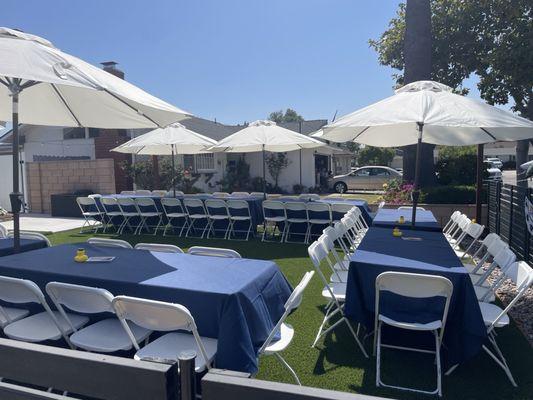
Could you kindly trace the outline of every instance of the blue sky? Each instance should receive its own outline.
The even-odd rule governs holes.
[[[45,37],[61,49],[94,64],[109,60],[117,61],[126,74],[126,79],[155,95],[198,116],[226,123],[239,123],[264,118],[272,111],[288,107],[294,108],[307,119],[331,119],[336,111],[340,116],[392,94],[393,82],[389,68],[379,66],[375,52],[368,45],[368,39],[378,37],[396,11],[399,0],[364,1],[340,0],[161,0],[146,1],[102,0],[81,1],[65,0],[3,0],[0,25],[16,28]]]

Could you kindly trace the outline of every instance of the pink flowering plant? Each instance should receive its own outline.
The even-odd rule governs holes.
[[[405,183],[398,179],[395,180],[392,180],[387,183],[383,184],[383,191],[384,189],[383,200],[388,204],[412,204],[413,183]]]

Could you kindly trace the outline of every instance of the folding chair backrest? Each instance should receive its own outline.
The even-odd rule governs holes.
[[[17,304],[32,303],[37,303],[41,304],[46,303],[45,300],[44,295],[37,285],[32,281],[23,279],[1,276],[0,277],[0,299],[5,302]]]
[[[398,207],[398,210],[412,210],[413,207],[411,206],[402,206]],[[425,208],[417,206],[416,209],[418,211],[426,211]]]
[[[310,271],[305,273],[298,285],[296,286],[286,302],[284,306],[285,310],[282,316],[274,327],[265,341],[257,353],[262,354],[265,349],[272,341],[289,314],[301,304],[303,293],[308,284],[314,275],[314,271]]]
[[[222,199],[207,199],[204,203],[208,214],[211,215],[228,215],[229,213],[226,201]]]
[[[124,190],[119,193],[122,195],[135,195],[136,192],[134,191]]]
[[[130,208],[135,209],[136,204],[134,199],[130,197],[118,197],[117,200],[117,202],[121,210],[125,211]]]
[[[331,211],[329,203],[312,202],[306,203],[307,207],[308,215],[309,219],[322,219],[331,220]]]
[[[104,289],[78,285],[59,282],[49,282],[46,286],[46,291],[52,300],[55,306],[59,309],[58,305],[64,306],[75,312],[91,314],[107,312],[115,313],[112,306],[113,295],[108,291]]]
[[[327,252],[324,248],[322,244],[317,241],[314,241],[308,248],[308,253],[311,260],[314,266],[317,268],[319,267],[321,262],[327,257]]]
[[[474,239],[478,239],[480,237],[484,230],[484,226],[476,223],[472,223],[467,226],[466,231],[466,232],[470,237]]]
[[[487,252],[494,257],[503,250],[509,248],[509,245],[505,242],[499,237],[498,238],[492,241],[487,247]]]
[[[332,218],[334,221],[338,221],[350,211],[353,207],[353,206],[349,204],[337,203],[331,203],[330,206],[332,214]]]
[[[230,200],[226,200],[226,202],[230,215],[251,216],[250,211],[249,203],[245,200],[234,200],[228,199]]]
[[[188,214],[207,214],[203,201],[197,198],[193,198],[188,197],[184,198],[183,202]]]
[[[250,193],[246,192],[233,192],[232,191],[231,196],[240,197],[246,197],[250,196]]]
[[[308,217],[307,208],[305,203],[301,201],[298,201],[294,202],[288,202],[284,203],[287,218],[294,218],[307,219]]]
[[[176,189],[175,194],[178,197],[183,197],[185,195],[183,191],[177,190]],[[171,191],[170,192],[172,196],[174,195],[174,191],[173,190]]]
[[[270,200],[266,200],[262,202],[262,203],[264,215],[266,217],[275,217],[277,216],[286,217],[286,211],[285,206],[283,202]]]
[[[514,252],[508,248],[503,248],[499,253],[494,256],[493,261],[493,262],[499,266],[501,270],[503,270],[516,260],[516,256]]]
[[[25,231],[21,231],[20,234],[20,238],[22,239],[35,240],[45,241],[47,247],[51,247],[51,243],[49,239],[44,235],[40,233],[36,232]],[[11,238],[14,237],[14,232],[9,232],[6,236]]]
[[[96,201],[94,198],[90,197],[77,197],[76,200],[79,207],[82,212],[97,211],[98,211],[97,208]]]
[[[153,190],[152,189],[151,194],[155,196],[163,197],[167,195],[167,191],[165,190]]]
[[[120,210],[117,199],[113,197],[100,197],[100,201],[104,210],[106,213]]]
[[[493,243],[497,240],[500,240],[500,238],[498,234],[494,233],[490,233],[481,241],[481,245],[487,248]]]
[[[106,247],[111,247],[120,248],[133,249],[133,247],[127,242],[123,240],[116,239],[100,238],[89,238],[86,242],[92,245]]]
[[[179,304],[175,304],[145,299],[126,296],[118,296],[113,299],[112,304],[114,310],[119,318],[131,321],[138,325],[147,329],[158,331],[165,331],[184,330],[191,331],[195,324],[192,316],[187,308]]]
[[[165,213],[165,214],[176,213],[184,213],[183,207],[181,202],[179,199],[173,198],[162,198],[161,201],[162,206]]]
[[[189,248],[187,253],[192,255],[201,256],[221,257],[226,258],[241,258],[241,255],[237,251],[230,249],[198,246],[194,246]]]
[[[251,191],[250,196],[255,197],[263,197],[266,195],[262,192],[252,192]]]
[[[8,236],[8,231],[6,227],[1,224],[0,225],[0,238],[7,238]]]
[[[137,195],[147,195],[147,196],[151,195],[151,191],[149,190],[145,190],[139,189],[141,190],[136,190],[135,193]]]
[[[174,253],[184,253],[182,249],[177,246],[169,244],[149,243],[137,243],[134,247],[134,249],[139,250],[144,250],[157,252]]]
[[[147,197],[140,197],[135,199],[135,203],[139,212],[158,212],[158,210],[155,202],[153,198]]]
[[[229,196],[229,193],[225,192],[213,192],[213,196],[216,197],[224,198]]]

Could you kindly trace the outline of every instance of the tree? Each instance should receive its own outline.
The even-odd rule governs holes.
[[[371,146],[367,146],[360,150],[358,156],[358,165],[369,165],[386,166],[390,164],[394,157],[395,153],[394,149],[386,148],[373,147]]]
[[[304,118],[291,108],[287,108],[284,113],[283,110],[275,111],[271,113],[270,114],[268,119],[277,123],[292,122],[300,122],[304,121]]]
[[[453,0],[431,0],[432,24],[432,58],[431,79],[447,84],[459,92],[466,94],[467,90],[462,87],[462,82],[473,73],[477,74],[480,80],[478,86],[482,98],[490,104],[503,104],[514,103],[513,110],[528,119],[533,119],[532,89],[533,85],[533,49],[532,30],[533,6],[531,0],[493,0],[475,1]],[[401,4],[396,16],[391,20],[388,28],[378,40],[371,40],[370,44],[378,53],[380,63],[401,71],[405,68],[403,34],[405,27],[405,5]],[[517,142],[517,168],[527,156],[528,142]],[[394,74],[397,85],[405,83],[403,73]]]
[[[266,158],[266,162],[268,171],[274,180],[274,190],[279,190],[278,182],[282,171],[288,166],[290,162],[287,157],[286,153],[269,153]]]

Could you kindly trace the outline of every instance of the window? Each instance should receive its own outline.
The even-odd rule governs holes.
[[[215,169],[214,162],[214,154],[212,153],[208,153],[204,154],[197,154],[195,158],[196,164],[196,171],[212,171]]]
[[[186,154],[187,155],[183,155],[183,168],[186,170],[191,171],[195,171],[194,158],[194,157],[195,156]]]
[[[390,174],[388,170],[381,168],[373,168],[371,171],[371,175],[374,176],[389,176]]]
[[[358,170],[353,173],[354,176],[365,177],[369,176],[370,174],[370,169],[366,168],[363,168]]]
[[[64,128],[63,131],[63,136],[64,140],[77,139],[83,139],[87,136],[85,136],[86,130],[85,128],[80,128],[77,127],[73,128]]]

